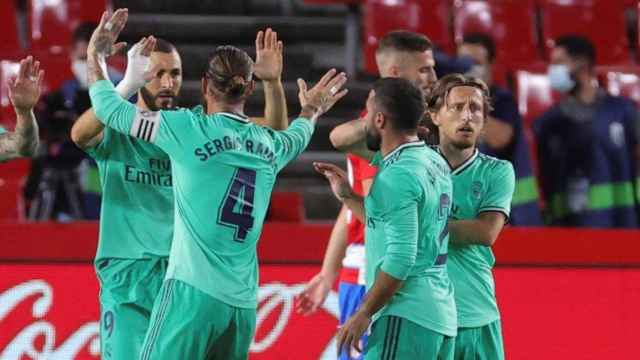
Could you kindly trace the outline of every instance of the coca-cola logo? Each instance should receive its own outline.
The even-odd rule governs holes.
[[[47,281],[40,279],[33,279],[11,287],[0,293],[0,325],[20,305],[27,306],[29,299],[35,297],[30,309],[31,323],[21,329],[4,347],[0,343],[0,360],[20,360],[26,358],[37,360],[69,360],[78,358],[78,354],[86,349],[91,357],[98,358],[100,354],[100,344],[99,337],[100,325],[98,321],[90,321],[81,325],[69,336],[61,341],[56,338],[56,325],[46,319],[47,315],[54,306],[64,306],[68,304],[54,303],[54,289]],[[255,354],[266,353],[284,334],[291,318],[295,312],[295,297],[304,289],[305,283],[291,285],[278,282],[270,282],[260,286],[258,297],[259,301],[256,320],[256,329],[262,336],[253,340],[249,351]],[[339,318],[338,294],[332,290],[321,309],[333,318]],[[321,358],[335,356],[335,336],[325,345]],[[109,315],[105,314],[105,331],[109,331]],[[38,339],[44,339],[43,344],[36,345]],[[95,298],[95,304],[97,309],[97,298]]]
[[[83,325],[56,348],[56,329],[54,325],[43,319],[47,315],[53,304],[53,291],[50,285],[44,280],[37,279],[25,282],[0,293],[0,323],[21,303],[31,296],[38,296],[32,307],[32,316],[36,320],[20,331],[0,352],[0,359],[7,360],[19,360],[25,357],[36,360],[68,360],[75,359],[78,353],[87,345],[91,355],[99,357],[99,322],[89,322]],[[39,349],[35,348],[36,340],[40,337],[44,338],[44,345]]]

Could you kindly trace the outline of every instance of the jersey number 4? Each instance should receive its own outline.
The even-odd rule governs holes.
[[[256,175],[254,170],[239,168],[234,175],[229,186],[224,200],[218,212],[218,223],[230,227],[235,228],[235,241],[244,242],[248,233],[254,225],[254,218],[252,215],[253,210]]]

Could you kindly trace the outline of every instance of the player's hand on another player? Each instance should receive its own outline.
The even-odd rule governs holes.
[[[278,41],[277,33],[270,28],[265,31],[259,31],[256,38],[256,61],[254,65],[254,74],[260,79],[264,81],[280,81],[283,68],[283,45],[282,41]]]
[[[371,320],[370,318],[360,311],[358,311],[350,318],[347,321],[340,329],[337,336],[338,356],[344,348],[349,354],[353,348],[360,353],[363,351],[360,340],[367,330],[368,330]]]
[[[326,177],[330,184],[332,190],[337,199],[341,201],[353,197],[354,193],[349,183],[347,173],[334,164],[319,162],[314,162],[313,165],[315,170]]]
[[[127,53],[127,66],[124,77],[120,83],[115,87],[119,94],[126,99],[130,98],[134,94],[148,82],[154,78],[159,66],[159,64],[152,68],[150,66],[151,62],[150,57],[151,53],[156,45],[156,38],[152,36],[144,37],[132,47]]]
[[[124,42],[116,43],[117,38],[124,27],[128,17],[128,9],[118,9],[110,17],[107,12],[104,12],[98,26],[93,33],[89,42],[87,50],[88,56],[93,56],[97,55],[103,57],[107,57],[117,53],[123,49],[127,45]]]
[[[39,70],[40,62],[34,60],[32,56],[28,57],[20,61],[18,73],[16,77],[8,82],[9,97],[17,113],[18,112],[29,112],[34,108],[38,101],[42,90],[42,82],[44,74],[44,70]]]
[[[331,289],[331,284],[323,274],[319,273],[312,278],[302,292],[296,297],[296,307],[298,313],[306,316],[315,312],[325,301]]]
[[[299,100],[302,108],[301,117],[312,118],[316,118],[325,113],[333,107],[335,103],[347,94],[348,90],[342,88],[346,82],[347,78],[345,73],[337,73],[336,69],[331,69],[309,90],[307,84],[304,79],[298,79],[299,91]]]

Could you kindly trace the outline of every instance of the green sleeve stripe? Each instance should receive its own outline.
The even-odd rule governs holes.
[[[635,205],[633,186],[631,181],[616,183],[609,183],[590,186],[589,190],[587,210],[603,210],[624,207],[630,207]],[[568,206],[567,193],[557,193],[552,196],[551,203],[551,209],[555,217],[562,217],[570,213]]]
[[[527,176],[516,180],[515,189],[512,201],[512,206],[516,206],[531,202],[537,202],[539,198],[539,195],[535,177],[531,176]]]

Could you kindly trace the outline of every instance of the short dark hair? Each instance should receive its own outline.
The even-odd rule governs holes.
[[[156,43],[155,47],[153,51],[156,52],[167,53],[171,53],[178,50],[176,48],[171,42],[161,38],[156,38]]]
[[[430,39],[425,35],[413,32],[402,30],[396,30],[388,33],[382,38],[380,39],[376,53],[377,54],[388,51],[411,52],[422,52],[433,49],[433,45]]]
[[[373,86],[375,94],[374,101],[379,110],[389,117],[394,129],[402,131],[407,131],[416,130],[418,125],[425,111],[425,107],[422,92],[408,80],[401,78],[383,78],[376,81]]]
[[[555,47],[560,47],[564,48],[572,59],[579,59],[586,60],[590,68],[594,66],[596,61],[596,51],[592,42],[586,37],[578,35],[566,35],[560,37],[555,40]]]
[[[72,36],[72,44],[74,45],[81,41],[89,42],[94,31],[97,27],[97,24],[93,22],[81,22],[74,30]]]
[[[210,80],[211,87],[224,95],[226,101],[230,103],[237,103],[243,100],[247,88],[251,83],[253,72],[253,61],[245,51],[230,45],[218,46],[210,57],[204,76]]]
[[[472,33],[468,34],[465,34],[463,38],[463,44],[479,45],[485,48],[487,52],[488,58],[489,63],[493,63],[495,59],[496,54],[496,50],[494,41],[488,34],[482,33]]]

